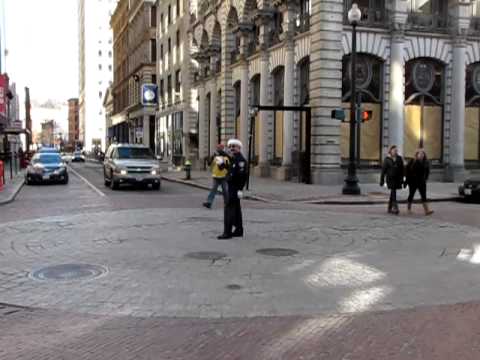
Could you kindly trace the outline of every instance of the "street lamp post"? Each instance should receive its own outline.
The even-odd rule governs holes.
[[[247,178],[246,189],[249,190],[250,186],[250,173],[252,157],[254,136],[255,122],[255,118],[258,112],[258,110],[253,108],[251,108],[249,112],[250,112],[250,126],[248,140],[248,161],[247,174]]]
[[[345,179],[345,184],[341,192],[346,195],[359,195],[361,192],[358,182],[356,171],[355,155],[356,149],[355,142],[356,144],[357,114],[356,81],[356,58],[357,54],[356,43],[356,27],[361,18],[361,12],[356,3],[353,3],[351,8],[348,13],[348,20],[352,27],[352,44],[350,78],[351,76],[351,93],[350,116],[350,139],[349,156],[348,173]]]

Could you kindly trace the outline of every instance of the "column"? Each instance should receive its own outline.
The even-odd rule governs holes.
[[[392,38],[391,44],[390,65],[390,83],[389,106],[389,142],[386,146],[397,145],[400,153],[403,154],[404,136],[404,70],[405,64],[403,54],[404,56],[404,40],[403,33],[395,32]]]
[[[143,118],[143,144],[149,147],[150,145],[150,128],[149,123],[150,123],[148,115],[144,115]]]
[[[457,171],[464,169],[464,142],[465,120],[465,94],[466,72],[466,46],[465,42],[461,40],[457,40],[453,45],[453,58],[452,81],[452,105],[450,127],[450,148],[449,165]]]
[[[210,130],[209,128],[210,134],[210,154],[213,154],[216,148],[217,142],[218,142],[217,131],[217,94],[216,84],[215,79],[211,88],[210,95],[211,102],[210,107]]]
[[[267,157],[268,149],[267,151],[268,141],[268,112],[261,110],[259,118],[259,161],[260,166],[264,166],[267,165]],[[265,50],[261,56],[260,99],[260,105],[268,105],[268,90],[269,68],[269,63],[268,54]]]
[[[456,182],[464,179],[466,175],[464,164],[465,118],[465,98],[466,76],[466,37],[470,27],[470,8],[471,4],[468,2],[458,2],[449,9],[452,17],[452,22],[453,48],[451,94],[452,92],[451,103],[450,134],[448,154],[448,165],[446,173],[447,180]]]
[[[198,90],[199,104],[198,102],[199,121],[198,148],[198,156],[201,163],[205,157],[205,152],[207,144],[206,134],[205,113],[205,84],[203,80],[199,85]]]
[[[293,41],[288,41],[286,47],[286,52],[284,80],[284,106],[293,106],[294,72],[294,45]],[[293,138],[293,120],[294,114],[291,110],[284,112],[284,131],[283,154],[282,166],[286,167],[290,167],[292,164]]]
[[[244,154],[247,154],[248,150],[248,125],[249,121],[248,98],[248,81],[249,83],[248,74],[248,65],[245,60],[241,65],[240,69],[241,75],[240,103],[240,139],[244,147]]]

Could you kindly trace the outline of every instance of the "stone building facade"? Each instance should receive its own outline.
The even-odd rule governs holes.
[[[80,139],[79,134],[80,136],[79,117],[79,102],[78,98],[72,98],[68,100],[68,142],[71,148],[74,149],[80,145]]]
[[[191,51],[187,34],[189,23],[189,2],[185,0],[168,0],[164,1],[157,1],[157,39],[158,59],[157,64],[159,99],[156,128],[157,154],[164,158],[169,159],[175,164],[181,164],[183,159],[190,157],[190,149],[193,150],[193,158],[197,157],[195,151],[198,143],[197,118],[197,111],[196,92],[191,90],[192,78],[192,66],[190,56]]]
[[[142,102],[142,86],[146,84],[157,84],[156,64],[157,52],[156,29],[157,15],[155,1],[137,0],[120,0],[110,22],[113,30],[114,50],[114,80],[112,88],[113,104],[113,113],[110,118],[111,125],[108,131],[109,141],[115,140],[121,142],[142,143],[150,147],[154,150],[155,146],[155,124],[156,106],[146,105]]]
[[[264,176],[327,184],[340,184],[344,178],[349,149],[349,125],[331,118],[332,109],[344,107],[349,114],[350,81],[351,26],[347,22],[347,13],[351,6],[352,0],[195,0],[190,3],[189,40],[192,51],[193,96],[198,99],[198,158],[203,159],[213,152],[215,143],[236,136],[247,145],[249,128],[253,124],[253,157],[257,173]],[[357,29],[357,95],[364,109],[372,111],[372,120],[358,125],[357,151],[360,179],[374,179],[389,145],[396,144],[408,159],[419,146],[425,148],[434,168],[433,177],[445,180],[456,180],[480,167],[480,8],[479,0],[356,0],[362,12],[362,19]],[[303,112],[262,111],[253,114],[250,107],[256,104],[282,106],[306,106],[312,110],[311,124]]]

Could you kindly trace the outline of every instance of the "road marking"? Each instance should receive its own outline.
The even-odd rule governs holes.
[[[72,166],[69,166],[70,170],[78,177],[82,180],[93,190],[98,194],[103,197],[107,197],[105,196],[107,195],[100,190],[94,185],[84,177],[77,172]]]

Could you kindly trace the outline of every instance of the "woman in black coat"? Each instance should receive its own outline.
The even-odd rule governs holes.
[[[427,188],[426,184],[429,176],[430,170],[430,165],[425,152],[423,149],[418,149],[415,154],[415,158],[409,161],[406,171],[406,182],[409,188],[409,192],[407,209],[410,214],[412,213],[412,205],[413,199],[417,189],[420,193],[425,214],[426,215],[430,215],[434,213],[429,208],[426,195]]]
[[[402,188],[404,175],[404,165],[402,157],[398,154],[398,150],[396,146],[392,145],[389,149],[388,154],[383,163],[381,175],[380,186],[384,186],[385,182],[385,177],[387,185],[390,190],[390,197],[388,205],[388,212],[399,215],[399,210],[397,202],[396,193],[397,190]]]

